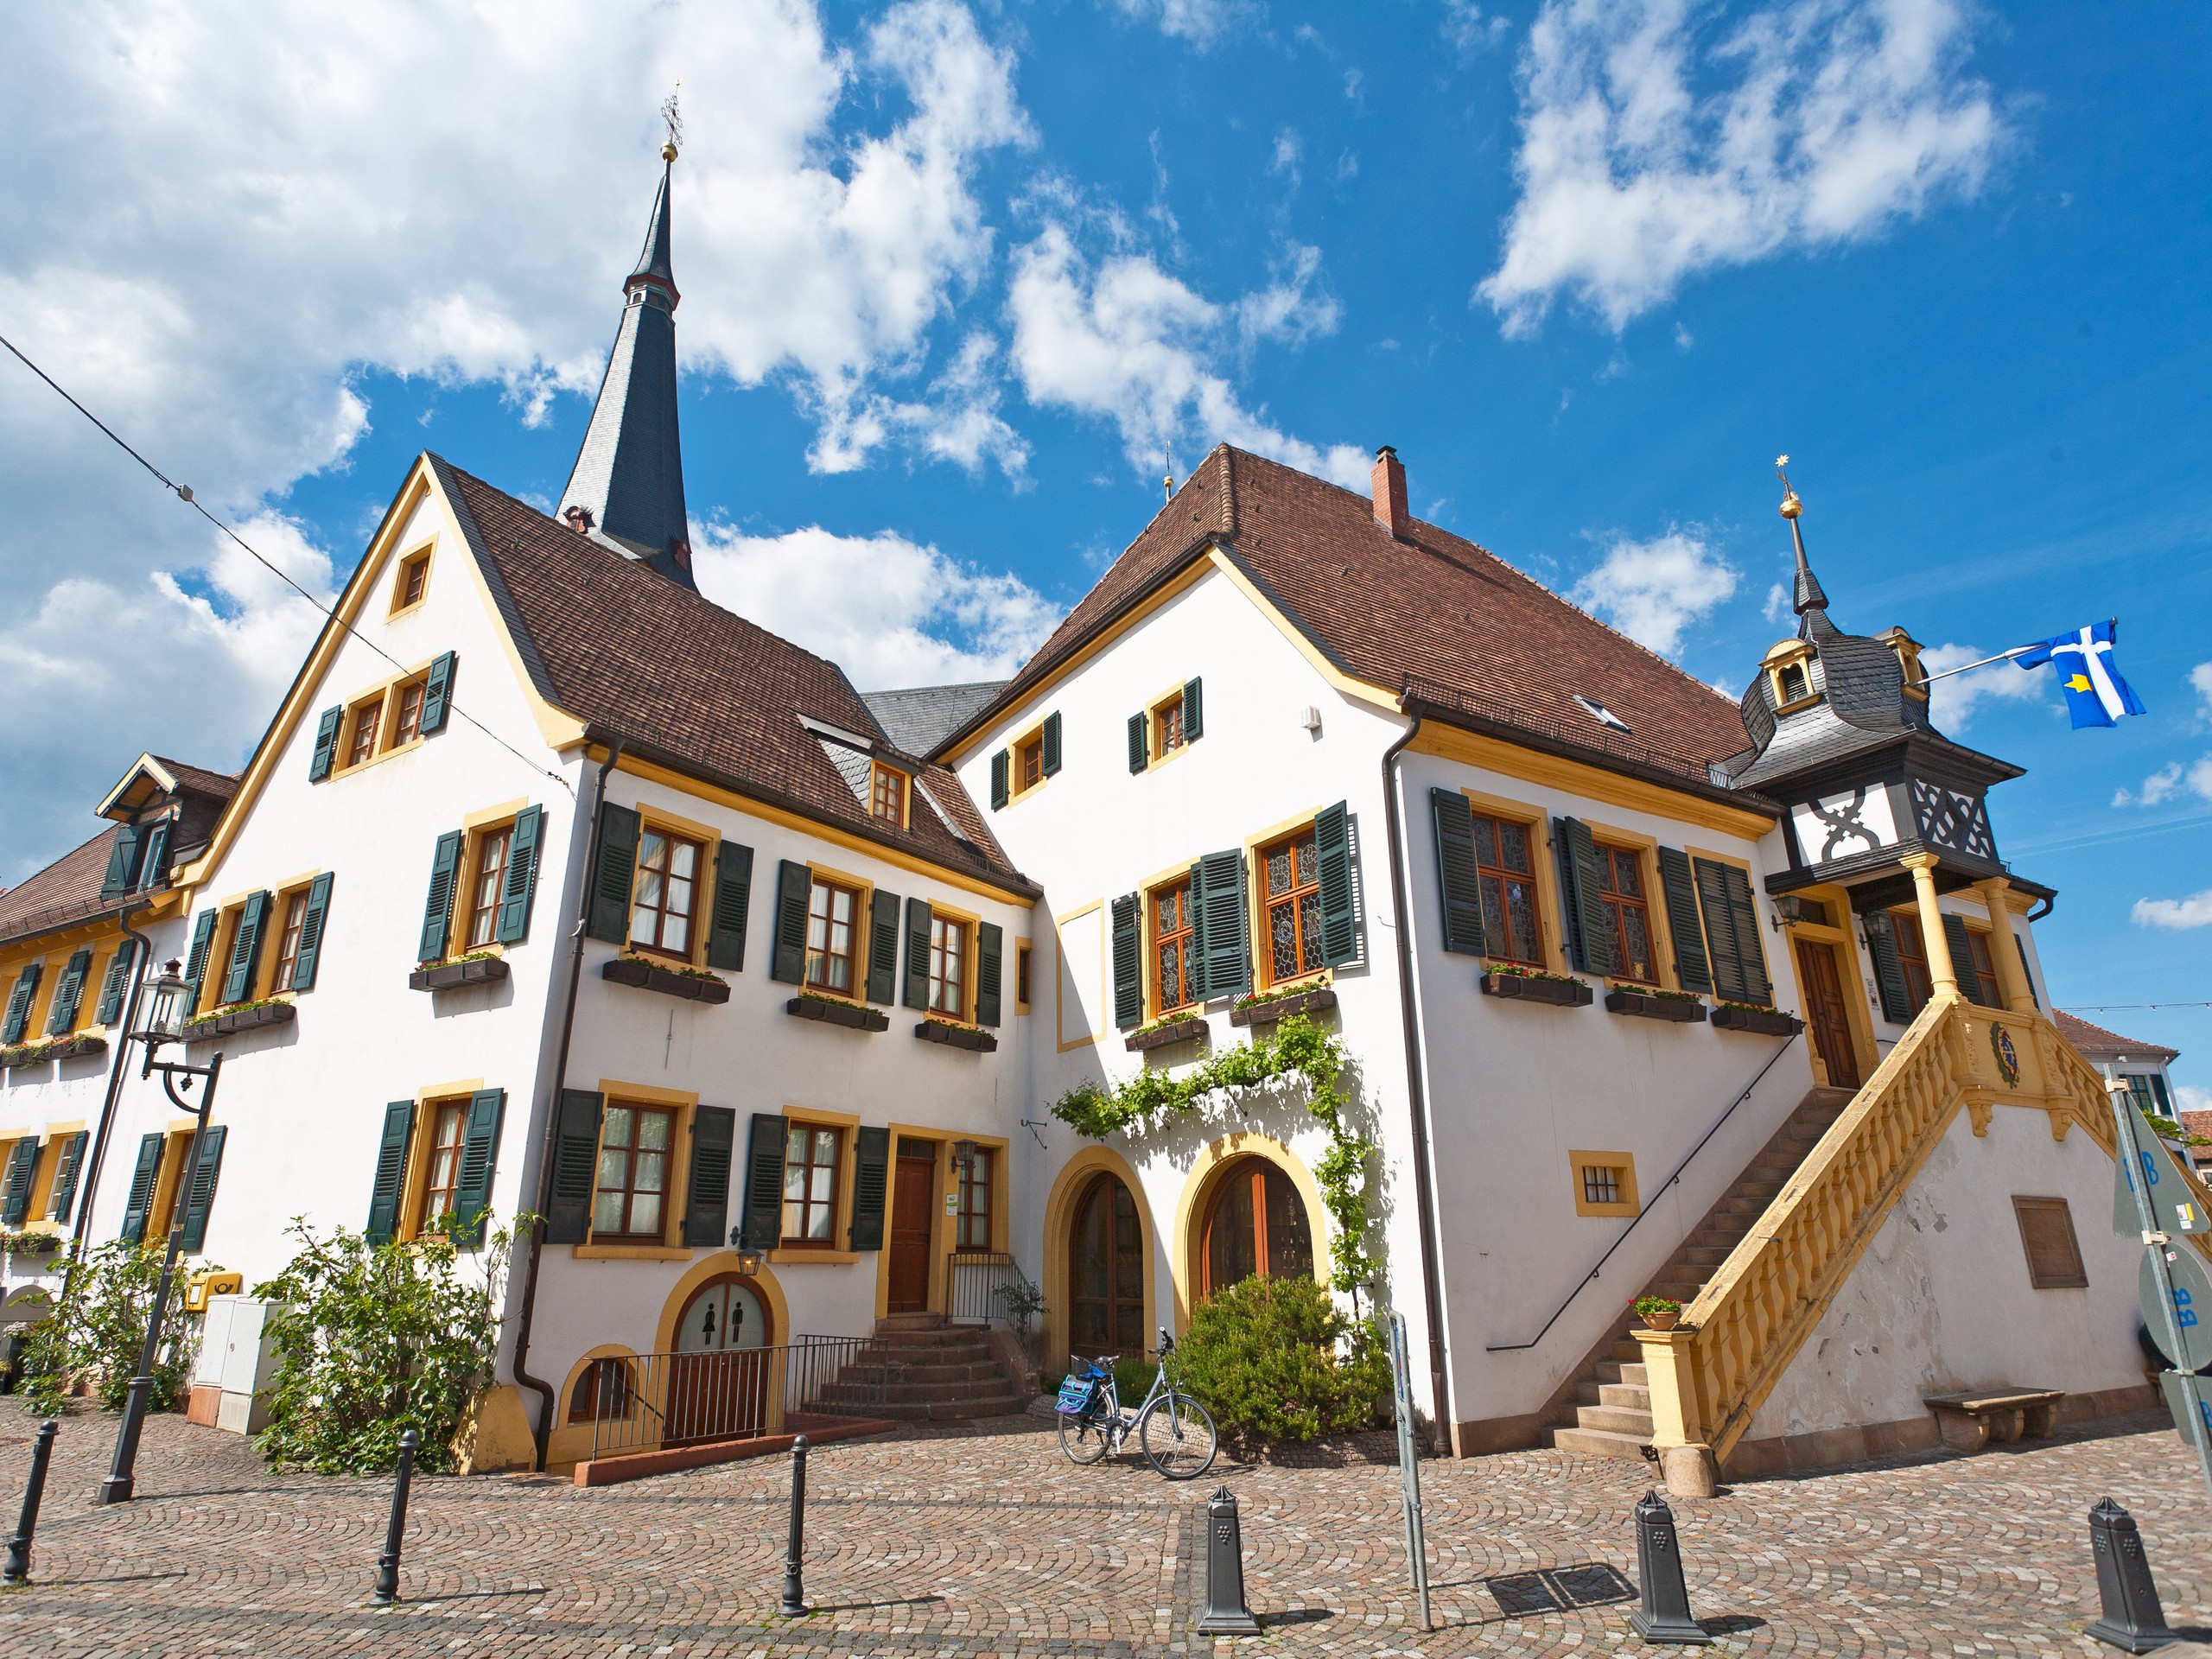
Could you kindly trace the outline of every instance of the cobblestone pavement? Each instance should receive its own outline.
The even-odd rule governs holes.
[[[112,1444],[113,1419],[78,1415],[63,1424],[29,1588],[0,1593],[0,1650],[44,1655],[763,1655],[1127,1656],[1563,1654],[1644,1649],[1626,1628],[1637,1559],[1630,1510],[1649,1482],[1636,1466],[1542,1451],[1423,1466],[1438,1630],[1416,1629],[1388,1436],[1283,1465],[1220,1469],[1243,1504],[1249,1594],[1267,1636],[1218,1644],[1191,1632],[1203,1598],[1204,1483],[1172,1486],[1135,1463],[1077,1470],[1059,1457],[1050,1424],[1033,1417],[819,1448],[810,1461],[806,1619],[779,1619],[788,1461],[768,1459],[587,1492],[540,1478],[423,1479],[416,1485],[397,1610],[369,1606],[390,1483],[264,1474],[242,1440],[164,1417],[148,1426],[137,1503],[102,1511],[89,1502]],[[2081,1629],[2097,1611],[2084,1516],[2107,1493],[2136,1514],[2173,1625],[2212,1625],[2212,1503],[2172,1429],[2147,1416],[2046,1444],[1754,1483],[1675,1506],[1694,1607],[1724,1651],[1764,1654],[2104,1655]],[[10,1523],[28,1462],[31,1418],[0,1407],[0,1531]]]

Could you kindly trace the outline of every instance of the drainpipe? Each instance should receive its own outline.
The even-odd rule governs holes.
[[[123,934],[134,943],[136,953],[131,988],[125,1005],[123,1036],[113,1045],[109,1078],[96,1134],[86,1164],[79,1173],[76,1217],[72,1229],[71,1274],[80,1254],[118,1104],[129,1050],[130,1033],[135,1029],[144,977],[154,949],[150,939],[130,926],[130,915],[147,907],[144,902],[125,905],[117,918]]]
[[[1432,1389],[1442,1446],[1455,1446],[1444,1336],[1443,1305],[1437,1258],[1437,1231],[1431,1176],[1429,1118],[1425,1093],[1412,944],[1395,770],[1398,759],[1420,730],[1423,717],[1415,710],[1409,728],[1383,753],[1381,767],[1389,851],[1405,1049]]]
[[[592,825],[588,857],[582,872],[581,904],[573,931],[569,982],[566,994],[563,1030],[544,1122],[540,1157],[540,1193],[528,1240],[524,1287],[512,1370],[518,1382],[532,1389],[540,1397],[541,1408],[534,1434],[534,1468],[542,1471],[545,1465],[551,1424],[558,1400],[553,1386],[527,1371],[525,1362],[531,1341],[546,1215],[549,1207],[562,1091],[564,1086],[582,973],[586,931],[600,849],[601,830],[607,779],[617,765],[623,745],[622,738],[613,738],[595,781],[587,822]]]

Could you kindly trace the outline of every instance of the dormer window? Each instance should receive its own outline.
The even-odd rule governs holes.
[[[1762,665],[1769,678],[1769,696],[1776,714],[1787,715],[1817,700],[1821,694],[1812,679],[1812,658],[1809,647],[1801,640],[1793,639],[1782,642],[1769,652]]]
[[[1904,695],[1924,702],[1929,695],[1926,672],[1921,662],[1921,646],[1902,626],[1893,626],[1878,638],[1888,645],[1897,658],[1903,676]]]
[[[1783,665],[1777,672],[1777,689],[1778,699],[1783,704],[1802,701],[1809,695],[1810,688],[1806,665],[1801,661]]]
[[[907,822],[909,779],[903,772],[879,762],[873,762],[869,806],[872,817],[898,828],[906,828]]]

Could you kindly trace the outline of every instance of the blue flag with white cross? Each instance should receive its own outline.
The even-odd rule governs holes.
[[[2067,701],[2073,728],[2113,727],[2120,716],[2145,714],[2145,709],[2113,661],[2115,622],[2099,622],[2022,648],[2011,654],[2017,665],[2025,671],[2050,664],[2056,669]]]

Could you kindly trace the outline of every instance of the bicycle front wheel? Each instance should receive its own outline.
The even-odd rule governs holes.
[[[1202,1475],[1212,1465],[1218,1446],[1214,1421],[1205,1407],[1189,1395],[1168,1395],[1156,1400],[1146,1409],[1139,1424],[1139,1440],[1144,1455],[1160,1474],[1171,1480],[1189,1480]]]
[[[1109,1421],[1091,1415],[1072,1415],[1063,1414],[1058,1416],[1059,1445],[1065,1455],[1077,1465],[1092,1465],[1103,1458],[1112,1447]]]

